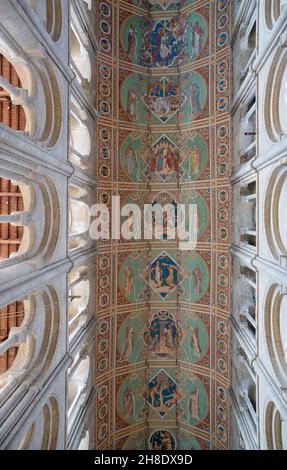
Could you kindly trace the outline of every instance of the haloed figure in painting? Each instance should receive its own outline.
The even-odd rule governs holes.
[[[133,351],[135,339],[135,336],[133,328],[129,326],[130,327],[127,327],[125,334],[125,340],[122,354],[121,355],[121,360],[128,360],[130,357]]]
[[[125,421],[129,421],[135,411],[135,398],[133,393],[130,387],[127,387],[124,393],[123,398],[123,405],[124,413],[123,417]]]
[[[192,82],[190,90],[190,95],[191,115],[191,120],[194,114],[200,113],[202,111],[200,101],[200,93],[201,93],[199,85],[195,82]]]
[[[128,96],[127,111],[131,119],[136,121],[137,119],[137,96],[136,92],[132,89],[130,88],[128,92]]]
[[[191,57],[194,58],[198,56],[201,51],[203,47],[203,41],[204,31],[200,25],[198,21],[196,21],[191,25],[190,30],[190,34],[192,50]]]
[[[135,290],[134,279],[133,271],[131,265],[128,265],[125,269],[125,274],[126,276],[125,281],[124,292],[127,297],[132,295],[135,294]]]
[[[191,393],[190,398],[190,418],[192,419],[196,419],[196,420],[200,419],[199,416],[199,390],[198,386],[195,386],[195,388],[193,392]]]
[[[134,59],[135,60],[137,60],[137,55],[136,51],[137,47],[137,31],[135,26],[133,25],[131,25],[128,34],[128,46],[127,53],[131,61]]]
[[[134,174],[133,173],[136,162],[136,153],[132,147],[133,146],[129,145],[126,150],[125,154],[127,165],[127,170],[129,174],[130,175]]]
[[[198,359],[199,357],[200,359],[201,351],[199,343],[198,331],[198,327],[194,327],[193,329],[192,327],[191,347],[192,346],[194,356]]]

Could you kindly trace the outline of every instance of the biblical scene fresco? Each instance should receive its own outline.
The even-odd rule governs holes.
[[[147,134],[142,132],[133,132],[129,133],[122,131],[122,135],[127,135],[124,139],[121,145],[120,150],[120,160],[121,166],[125,172],[125,176],[132,182],[144,182],[148,176],[147,173],[147,169],[145,161],[142,157],[143,153],[146,152],[147,145]]]
[[[149,379],[147,383],[145,381],[145,375],[139,370],[129,374],[125,377],[120,376],[116,379],[119,385],[117,389],[117,412],[121,420],[130,425],[139,423],[148,416],[155,419],[158,415],[161,419],[175,417],[176,405],[181,420],[191,425],[195,425],[204,420],[208,413],[208,395],[203,381],[197,376],[181,372],[180,377],[180,382],[178,385],[175,373],[176,369],[166,368],[164,369],[151,369]]]
[[[163,181],[175,179],[179,171],[180,159],[181,159],[179,147],[176,144],[171,137],[163,134],[158,137],[153,144],[147,151],[143,158],[146,160],[148,174],[152,175],[154,179],[159,179]]]
[[[202,15],[197,12],[192,12],[188,14],[183,14],[180,19],[176,16],[169,18],[157,19],[153,19],[149,17],[131,16],[124,21],[121,30],[121,38],[123,50],[125,53],[125,59],[135,64],[140,65],[154,67],[173,67],[187,60],[191,61],[206,53],[205,47],[208,34],[208,29],[207,24]]]
[[[134,123],[143,125],[147,124],[147,111],[146,107],[141,98],[145,94],[147,93],[147,76],[140,74],[130,74],[124,71],[121,76],[122,82],[120,85],[120,91],[121,103],[123,111],[122,118],[124,120],[130,121]]]
[[[184,102],[186,101],[187,97],[182,93],[180,83],[177,78],[164,76],[160,78],[154,78],[149,85],[147,94],[142,97],[142,99],[148,110],[152,113],[153,123],[161,122],[163,124],[167,123],[171,124],[176,122],[175,117]]]
[[[154,431],[151,435],[149,439],[149,449],[155,451],[173,450],[176,449],[176,440],[175,435],[171,432],[165,429],[159,429],[161,430]]]
[[[156,193],[152,198],[151,203],[154,210],[158,205],[163,208],[169,205],[174,208],[174,219],[170,218],[168,212],[164,212],[162,217],[163,223],[163,239],[168,241],[169,231],[173,230],[177,231],[179,227],[183,226],[185,220],[185,228],[188,232],[190,223],[194,227],[196,227],[199,240],[202,235],[210,236],[209,230],[209,195],[208,190],[202,190],[199,192],[191,190],[185,190],[187,191],[182,191],[177,194],[173,194],[164,191]],[[195,211],[190,214],[186,207],[182,211],[176,204],[186,204],[195,207]],[[155,230],[157,227],[157,222],[155,216],[153,219]]]
[[[171,312],[163,310],[152,313],[150,319],[146,322],[143,334],[144,342],[148,352],[150,352],[152,356],[162,358],[174,357],[177,349],[181,343],[183,334],[182,329],[175,314]]]
[[[145,418],[145,392],[144,394],[145,386],[145,377],[143,371],[138,371],[130,374],[125,377],[118,377],[119,388],[117,390],[117,411],[118,415],[125,423],[130,425],[138,423]]]
[[[147,284],[147,276],[143,276],[143,273],[146,267],[146,261],[145,256],[140,253],[139,254],[135,253],[137,254],[132,254],[126,257],[121,264],[119,270],[119,288],[121,293],[127,301],[131,303],[145,300],[145,296]]]
[[[119,317],[118,319],[117,350],[117,363],[119,366],[128,363],[134,363],[143,361],[145,358],[146,343],[143,334],[145,330],[147,321],[147,315],[145,311],[139,311],[135,312],[131,312],[121,323],[121,320]]]
[[[191,425],[195,426],[205,419],[208,413],[209,409],[208,393],[202,379],[195,375],[189,375],[189,373],[185,371],[180,371],[180,386],[182,397],[179,405],[180,407],[180,420],[185,422]]]
[[[178,82],[165,77],[155,80],[147,86],[147,77],[139,74],[132,74],[122,73],[122,80],[120,88],[121,100],[122,117],[137,124],[146,125],[148,116],[151,115],[153,123],[170,124],[175,124],[175,119],[176,115],[180,110],[181,123],[191,123],[194,121],[208,116],[207,97],[207,81],[209,78],[209,65],[197,72],[191,72],[183,74]]]
[[[186,302],[198,302],[202,300],[209,287],[209,269],[210,259],[208,253],[188,252],[181,261],[181,265],[184,272],[186,274],[183,279],[182,286],[182,298]]]
[[[100,281],[96,288],[97,310],[99,326],[95,342],[97,349],[97,382],[99,386],[96,407],[96,444],[98,449],[148,449],[159,451],[178,449],[224,449],[228,447],[229,411],[229,347],[230,279],[231,261],[229,252],[231,203],[229,178],[231,169],[230,153],[232,148],[229,109],[231,99],[229,38],[231,33],[229,0],[214,0],[203,2],[188,0],[118,0],[97,2],[97,21],[107,21],[111,28],[99,33],[100,50],[97,65],[98,86],[97,101],[101,113],[98,121],[97,138],[99,142],[98,163],[98,193],[101,202],[111,204],[112,195],[118,195],[124,203],[162,205],[169,204],[174,208],[175,220],[163,213],[163,232],[161,240],[111,240],[99,243],[98,269]],[[177,240],[168,240],[169,229],[178,229],[184,214],[176,209],[177,203],[197,205],[196,211],[186,215],[185,224],[188,230],[189,224],[198,231],[198,243],[194,251],[181,251]],[[160,228],[154,214],[151,219],[154,230]],[[129,213],[120,219],[130,225]],[[110,411],[108,416],[102,412],[104,404]],[[110,112],[104,112],[108,101]]]
[[[207,107],[207,85],[209,78],[209,66],[206,66],[198,72],[191,72],[182,74],[181,79],[181,89],[186,99],[181,107],[181,120],[182,124],[186,123],[190,123],[201,118],[207,117],[209,111]]]
[[[178,261],[171,256],[171,252],[168,253],[164,251],[155,256],[151,263],[141,275],[142,279],[146,279],[149,287],[151,289],[153,297],[165,300],[169,297],[170,298],[176,296],[176,290],[179,288],[186,276],[186,275],[181,266],[179,266]],[[174,256],[177,253],[173,252]]]
[[[198,363],[203,364],[207,367],[210,365],[208,356],[209,348],[209,330],[210,328],[208,315],[194,313],[187,310],[182,310],[179,318],[176,311],[172,310],[153,310],[152,312],[142,311],[130,313],[124,320],[118,319],[117,352],[117,364],[122,365],[144,361],[148,356],[150,359],[163,358],[174,358],[177,356],[184,360],[194,364]],[[222,347],[223,340],[218,347]]]
[[[157,234],[157,238],[163,240],[171,239],[176,243],[177,232],[179,228],[184,227],[187,233],[191,225],[196,231],[198,241],[210,241],[210,219],[209,215],[210,195],[209,189],[202,188],[199,191],[189,190],[182,191],[176,194],[165,191],[147,194],[143,191],[121,191],[119,194],[122,205],[131,205],[130,209],[121,215],[121,230],[125,229],[129,236],[130,241],[139,240],[143,237],[145,228],[151,221],[153,235]],[[144,210],[148,204],[152,211],[152,216]],[[122,237],[120,242],[127,243],[127,239]],[[160,216],[158,221],[156,215]]]
[[[133,132],[128,135],[122,143],[120,150],[121,165],[127,178],[133,182],[159,181],[174,182],[179,178],[183,181],[194,181],[200,178],[207,167],[208,163],[208,150],[206,141],[199,132],[195,131],[194,132],[184,133],[181,138],[180,147],[176,142],[176,136],[170,133],[168,134],[154,135],[152,144],[147,145],[146,133],[137,133]]]
[[[201,134],[196,131],[193,132],[182,134],[181,144],[180,148],[183,155],[187,155],[187,158],[183,158],[181,161],[181,179],[184,181],[194,181],[201,178],[202,174],[206,170],[208,163],[208,149],[206,140],[202,136]]]
[[[209,351],[209,315],[198,314],[184,310],[181,310],[180,323],[182,332],[183,332],[181,341],[180,356],[182,360],[190,362],[194,364],[198,363],[203,364],[207,367],[209,367],[210,363],[208,355]]]
[[[136,302],[144,299],[144,294],[148,286],[153,299],[160,300],[174,300],[178,290],[186,302],[196,302],[202,299],[209,286],[209,281],[208,254],[206,261],[198,252],[188,252],[182,260],[180,265],[175,250],[163,251],[157,253],[153,250],[153,258],[149,266],[143,264],[143,259],[138,256],[128,256],[122,264],[120,268],[119,277],[119,286],[121,291],[126,299],[131,302]],[[141,270],[145,265],[145,269]]]
[[[151,408],[150,415],[158,414],[162,419],[167,415],[174,414],[175,410],[174,408],[181,396],[181,394],[175,378],[174,371],[169,370],[169,371],[161,369],[155,375],[150,378],[148,383],[146,393],[146,399],[149,406]]]
[[[133,15],[124,22],[122,29],[122,43],[128,59],[134,63],[140,65],[155,67],[170,67],[182,60],[186,43],[182,28],[183,24],[173,18],[169,19],[154,20],[150,18],[139,18]]]

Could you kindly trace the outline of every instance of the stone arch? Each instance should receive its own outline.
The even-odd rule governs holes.
[[[47,18],[46,28],[48,33],[49,33],[52,38],[54,42],[56,42],[60,39],[62,30],[62,2],[57,0],[46,0]]]
[[[24,131],[27,136],[37,142],[41,142],[51,149],[58,141],[62,127],[62,100],[57,75],[49,60],[43,52],[39,52],[30,58],[24,51],[16,50],[12,39],[2,38],[0,40],[0,52],[11,65],[19,77],[21,87],[10,84],[5,78],[0,76],[0,86],[4,87],[9,96],[13,104],[21,107],[25,113],[26,123]]]
[[[0,79],[0,85],[4,91],[7,101],[10,105],[11,109],[10,116],[17,111],[19,115],[19,124],[15,126],[15,122],[12,117],[11,124],[5,120],[1,119],[1,122],[8,127],[10,127],[16,131],[26,133],[30,136],[34,136],[36,131],[36,123],[37,121],[35,108],[31,100],[35,90],[35,83],[32,68],[28,66],[27,62],[15,54],[10,45],[1,38],[0,41],[0,53],[2,68]],[[8,75],[8,70],[11,73]]]
[[[265,125],[267,133],[271,141],[275,143],[280,140],[280,137],[287,134],[287,110],[286,112],[287,104],[287,90],[285,85],[287,78],[287,52],[281,48],[276,53],[271,64],[265,88],[264,117]]]
[[[35,306],[32,297],[31,299],[16,301],[6,306],[1,309],[1,323],[7,320],[5,331],[0,344],[1,366],[1,375],[9,374],[15,370],[24,370],[32,361],[35,349],[34,339],[33,335],[29,333],[28,328],[33,319],[35,310]]]
[[[51,259],[56,248],[58,241],[58,237],[59,233],[61,216],[60,211],[60,204],[58,196],[56,187],[52,180],[52,178],[47,176],[48,177],[39,177],[38,182],[43,196],[44,206],[44,234],[36,256],[42,256],[46,262]]]
[[[286,200],[287,188],[287,165],[282,165],[274,170],[269,179],[269,183],[266,190],[264,215],[265,223],[264,225],[268,244],[274,258],[281,262],[283,262],[287,255],[287,223],[285,218],[280,217],[280,214],[284,213]]]
[[[265,426],[266,444],[267,450],[286,450],[286,436],[284,430],[283,421],[280,412],[277,408],[273,401],[269,401],[267,405],[265,411]]]
[[[57,446],[59,425],[59,409],[57,401],[55,397],[50,397],[47,403],[43,407],[43,414],[44,418],[43,427],[43,433],[41,450],[56,450]]]
[[[28,450],[32,442],[33,436],[34,438],[35,428],[35,423],[33,423],[29,428],[27,432],[24,435],[22,439],[18,448],[18,450]]]
[[[1,87],[0,96],[0,107],[1,117],[0,119],[1,123],[18,131],[24,131],[28,123],[27,108],[25,105],[25,90],[23,89],[20,77],[12,63],[1,54],[0,55],[0,66],[1,70],[0,77],[0,83]]]
[[[281,14],[282,9],[284,5],[284,1],[280,0],[265,0],[265,9],[264,13],[265,17],[265,22],[269,30],[272,30],[274,26],[278,20]]]
[[[23,213],[28,209],[30,205],[28,196],[23,188],[21,190],[21,185],[13,184],[12,181],[4,178],[0,178],[0,196],[1,200],[0,217],[0,261],[14,255],[23,249],[23,245],[24,227],[20,225],[16,225],[13,223],[19,213]]]
[[[57,246],[60,227],[61,214],[60,205],[57,188],[49,175],[43,176],[32,172],[28,173],[26,177],[21,175],[15,175],[11,172],[2,170],[1,173],[13,179],[14,185],[18,185],[21,191],[23,198],[23,211],[0,216],[0,222],[23,227],[23,234],[20,246],[17,252],[17,256],[14,256],[1,262],[1,267],[5,267],[21,260],[41,260],[46,262],[51,259]],[[37,220],[42,220],[43,224],[40,226]]]
[[[31,7],[40,19],[42,22],[46,30],[51,37],[54,42],[56,42],[60,39],[62,31],[62,4],[61,0],[47,0],[43,1],[35,0],[28,0],[28,2]]]
[[[58,342],[60,326],[60,307],[58,295],[56,289],[51,285],[47,285],[42,291],[31,293],[27,298],[23,300],[24,307],[23,309],[24,317],[20,326],[9,331],[7,339],[2,342],[0,346],[1,353],[8,351],[13,347],[18,347],[16,356],[10,368],[3,373],[0,378],[0,403],[7,405],[7,407],[21,398],[23,390],[18,389],[19,384],[25,382],[28,384],[32,384],[40,374],[46,374],[50,368],[56,353]]]
[[[269,287],[266,295],[264,305],[264,322],[267,346],[270,359],[278,380],[283,384],[286,382],[287,366],[287,323],[285,317],[285,313],[287,305],[287,292],[286,288],[278,284],[274,284]]]
[[[18,450],[57,450],[59,432],[60,418],[60,412],[57,397],[51,396],[43,405],[39,410],[34,421],[27,429],[25,428],[16,439],[17,447]]]
[[[39,136],[39,140],[46,143],[47,147],[52,148],[57,142],[61,131],[62,121],[62,111],[61,96],[56,76],[54,70],[47,60],[45,60],[38,66],[37,70],[40,77],[43,88],[45,101],[45,125],[41,136]]]

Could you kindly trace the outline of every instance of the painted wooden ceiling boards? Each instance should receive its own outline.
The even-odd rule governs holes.
[[[97,107],[100,113],[97,130],[97,154],[98,201],[111,206],[112,196],[119,195],[122,203],[133,202],[142,207],[146,203],[193,203],[198,205],[198,243],[195,251],[179,251],[178,240],[144,241],[109,240],[99,243],[97,262],[98,283],[96,287],[98,327],[96,342],[96,448],[101,449],[201,449],[228,448],[229,333],[231,260],[229,253],[230,234],[231,196],[229,183],[231,136],[229,109],[231,88],[230,77],[230,4],[229,0],[199,1],[131,1],[99,1],[97,10],[99,51],[97,66]]]

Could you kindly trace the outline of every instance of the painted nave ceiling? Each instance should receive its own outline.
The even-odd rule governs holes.
[[[193,222],[198,228],[198,242],[195,251],[180,251],[178,241],[163,240],[139,241],[115,240],[101,241],[98,246],[97,265],[98,280],[96,290],[98,325],[96,341],[96,449],[228,449],[229,432],[229,334],[231,259],[229,254],[231,214],[230,171],[230,56],[230,14],[231,4],[228,0],[212,1],[148,1],[97,1],[99,55],[97,62],[97,105],[100,115],[97,125],[98,159],[97,163],[98,201],[111,205],[112,196],[119,195],[122,203],[131,202],[142,206],[147,203],[195,203],[199,208]]]

